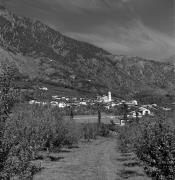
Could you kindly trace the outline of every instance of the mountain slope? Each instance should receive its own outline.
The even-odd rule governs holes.
[[[175,66],[175,55],[170,56],[169,58],[165,59],[165,61],[171,63],[169,64],[174,64]]]
[[[136,92],[144,90],[162,91],[166,93],[175,88],[175,73],[174,66],[169,64],[145,60],[138,57],[116,56],[111,55],[109,52],[84,42],[78,41],[63,35],[38,21],[34,21],[29,19],[16,16],[3,7],[0,7],[0,46],[2,50],[0,52],[0,60],[5,59],[4,56],[15,63],[20,73],[29,79],[33,81],[41,82],[45,84],[51,84],[57,87],[63,87],[74,90],[87,92],[88,93],[104,93],[110,89],[115,95],[122,96],[131,95]]]

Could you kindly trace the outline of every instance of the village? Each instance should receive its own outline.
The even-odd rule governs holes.
[[[86,107],[87,108],[92,107],[96,105],[102,105],[106,111],[104,112],[112,112],[119,107],[123,107],[123,105],[127,105],[127,117],[128,119],[133,118],[131,119],[141,118],[145,116],[154,116],[154,111],[160,109],[164,111],[170,111],[171,109],[172,108],[164,107],[160,107],[156,104],[139,104],[137,100],[133,99],[134,100],[125,100],[113,97],[112,98],[112,93],[109,91],[107,95],[102,95],[104,96],[97,95],[97,96],[93,98],[77,97],[61,97],[58,95],[53,95],[51,101],[44,101],[30,100],[29,103],[31,105],[35,104],[39,105],[44,106],[48,105],[53,107],[57,107],[61,109],[71,108],[74,107],[74,109],[82,107]],[[120,116],[120,125],[124,125],[126,121],[122,120],[122,118],[124,116]],[[40,91],[48,91],[48,87],[42,87],[38,89],[42,90]],[[113,117],[112,115],[111,118]]]

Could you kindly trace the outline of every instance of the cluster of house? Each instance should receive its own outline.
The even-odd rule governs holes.
[[[135,110],[134,110],[130,112],[129,111],[128,117],[134,117],[132,118],[141,117],[146,115],[150,115],[153,116],[153,111],[152,113],[150,109],[152,108],[150,108],[146,105],[137,106],[139,105],[137,103],[135,106]]]
[[[89,105],[93,105],[97,103],[104,103],[106,108],[109,109],[114,106],[117,105],[112,99],[112,97],[111,92],[108,92],[108,96],[98,96],[95,98],[89,98],[67,97],[61,97],[57,95],[52,96],[52,101],[48,102],[42,102],[35,100],[33,100],[29,101],[29,104],[47,105],[56,106],[60,108],[64,108],[68,106],[79,106],[83,105],[85,106]],[[44,91],[48,91],[48,88],[46,87],[41,87],[40,90]]]
[[[153,114],[150,109],[151,109],[152,106],[157,106],[156,104],[152,105],[145,105],[139,106],[137,100],[133,100],[129,101],[121,100],[116,101],[115,99],[115,102],[112,98],[111,92],[108,92],[108,96],[103,96],[99,98],[100,100],[100,102],[106,103],[105,107],[108,109],[125,104],[127,105],[129,111],[128,116],[129,117],[141,117],[147,115],[153,115]],[[130,110],[133,109],[135,110]]]
[[[55,106],[61,108],[63,108],[73,106],[82,106],[93,105],[96,103],[103,103],[104,107],[109,110],[110,109],[114,108],[123,104],[126,104],[128,108],[128,117],[133,117],[131,118],[137,117],[141,117],[147,115],[153,116],[153,114],[152,110],[153,110],[158,108],[157,104],[139,105],[138,106],[138,102],[135,100],[128,101],[116,99],[115,100],[112,98],[112,94],[109,90],[108,95],[98,96],[95,98],[86,98],[68,97],[61,97],[57,95],[52,96],[52,101],[50,102],[41,102],[34,100],[29,101],[29,104],[48,105]],[[167,111],[172,109],[166,107],[162,107],[162,110]],[[47,92],[48,88],[44,87],[43,87],[39,89]]]

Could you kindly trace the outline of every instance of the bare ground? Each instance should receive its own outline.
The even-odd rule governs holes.
[[[100,137],[90,142],[80,142],[79,148],[69,149],[64,149],[61,153],[57,154],[52,154],[56,159],[56,161],[52,161],[48,160],[41,161],[41,165],[45,168],[38,174],[34,178],[34,180],[121,180],[125,179],[132,180],[149,180],[149,178],[145,176],[143,170],[140,166],[135,159],[133,154],[124,154],[120,153],[117,147],[116,137],[104,138]]]

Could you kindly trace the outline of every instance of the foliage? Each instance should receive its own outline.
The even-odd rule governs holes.
[[[175,99],[175,96],[171,94],[161,94],[155,93],[151,91],[142,91],[140,92],[135,94],[133,98],[137,99],[140,102],[144,104],[155,104],[155,103],[160,105],[164,105],[172,103]]]
[[[4,160],[4,167],[2,173],[4,174],[8,174],[8,176],[23,175],[23,179],[27,174],[30,175],[35,167],[32,166],[31,161],[36,158],[38,151],[47,149],[48,151],[59,150],[63,146],[71,146],[74,144],[78,143],[80,136],[78,129],[75,124],[74,121],[64,120],[62,116],[62,112],[57,108],[53,108],[48,106],[42,107],[44,106],[33,106],[26,104],[20,104],[14,108],[10,116],[6,121],[4,136],[4,142],[3,146],[6,147],[6,151],[7,155],[2,157],[7,157]]]
[[[0,78],[0,144],[0,179],[9,179],[16,176],[22,179],[32,178],[33,174],[39,169],[31,162],[36,156],[38,151],[42,149],[46,149],[51,150],[58,148],[58,150],[61,146],[66,145],[70,146],[75,143],[77,143],[79,138],[79,134],[74,122],[67,121],[62,118],[62,112],[58,108],[54,108],[47,106],[33,106],[26,104],[15,104],[21,102],[15,97],[19,94],[14,90],[13,85],[15,74],[15,68],[10,63],[4,64],[2,62],[2,72]]]
[[[8,62],[2,62],[1,65],[2,72],[0,76],[0,179],[8,179],[12,176],[18,175],[21,176],[32,167],[30,163],[29,162],[31,154],[29,149],[23,141],[19,142],[20,141],[13,141],[13,135],[11,140],[7,136],[7,122],[10,116],[13,107],[16,101],[16,98],[17,92],[14,91],[13,86],[13,82],[15,75],[15,70],[16,70],[15,66]],[[9,132],[8,135],[11,135],[11,132]]]
[[[89,141],[91,139],[96,139],[96,137],[98,133],[98,127],[96,123],[86,123],[88,124],[84,124],[83,127],[83,131],[84,139],[87,139]]]
[[[172,180],[175,178],[175,142],[174,138],[175,134],[175,130],[173,126],[169,124],[169,122],[165,120],[165,118],[161,116],[157,117],[151,118],[146,118],[142,120],[138,123],[133,122],[131,124],[121,128],[119,132],[120,147],[122,151],[126,151],[131,150],[135,152],[137,156],[143,164],[145,168],[146,173],[154,179],[159,180],[165,179]]]
[[[96,114],[96,110],[93,106],[89,105],[85,106],[87,105],[81,105],[76,107],[75,106],[74,111],[75,115],[89,115]]]
[[[99,133],[97,133],[101,136],[106,137],[109,135],[110,131],[108,125],[102,123],[100,126],[99,131]]]
[[[85,123],[87,124],[83,124],[83,128],[82,128],[84,139],[87,139],[89,141],[91,139],[95,139],[98,137],[96,136],[101,136],[105,137],[109,136],[110,130],[109,131],[109,126],[105,124],[101,123],[100,125],[97,123]]]
[[[78,130],[76,129],[74,121],[71,121],[63,119],[63,114],[59,108],[47,106],[29,105],[24,104],[15,108],[14,113],[13,111],[12,117],[9,121],[8,127],[9,131],[14,132],[15,135],[18,139],[23,136],[27,141],[31,147],[32,147],[36,150],[39,150],[43,148],[47,148],[51,150],[53,149],[51,148],[59,148],[63,145],[70,145],[74,143],[77,143],[78,139]]]

